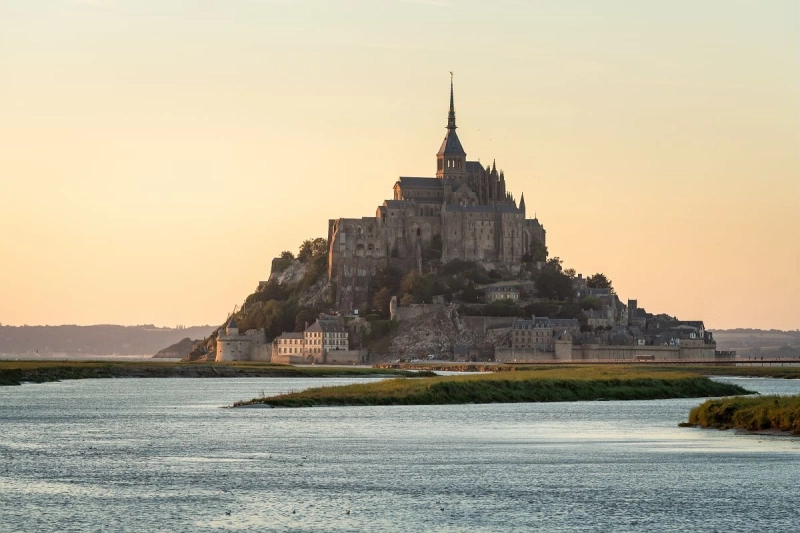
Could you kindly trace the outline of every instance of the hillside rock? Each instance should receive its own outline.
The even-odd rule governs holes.
[[[507,344],[510,340],[511,328],[505,327],[489,329],[485,331],[477,331],[469,326],[460,316],[455,305],[451,305],[413,319],[403,321],[393,335],[388,354],[391,357],[423,356],[429,354],[434,354],[438,357],[448,357],[452,356],[454,344],[460,344],[471,346],[490,346]]]
[[[276,272],[274,264],[268,280],[272,281],[284,286],[300,282],[306,273],[308,265],[296,259],[292,259],[288,267],[281,271]]]

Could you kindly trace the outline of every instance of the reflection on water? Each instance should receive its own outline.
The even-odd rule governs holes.
[[[701,400],[288,409],[219,409],[238,400],[313,386],[365,381],[340,378],[242,378],[238,379],[127,379],[85,380],[0,388],[0,531],[322,531],[796,531],[797,521],[793,503],[799,497],[800,441],[792,438],[756,436],[676,427]],[[764,393],[800,393],[800,381],[723,378]]]

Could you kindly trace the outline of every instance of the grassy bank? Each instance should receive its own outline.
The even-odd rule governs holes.
[[[321,387],[299,392],[241,402],[234,405],[264,404],[276,407],[335,406],[354,405],[415,405],[483,403],[544,402],[594,400],[634,400],[720,396],[751,393],[739,386],[715,382],[705,377],[681,371],[655,372],[635,367],[607,366],[609,367],[557,367],[507,373],[481,374],[466,376],[435,377],[420,379],[395,379],[374,383],[332,387]]]
[[[752,431],[774,430],[800,435],[800,396],[760,396],[758,397],[736,397],[713,400],[709,400],[691,410],[688,423],[682,425],[699,426],[708,428],[727,429],[737,428]]]
[[[18,385],[24,382],[43,383],[70,379],[146,377],[151,378],[186,377],[198,378],[209,377],[349,377],[382,375],[416,376],[416,373],[400,370],[353,367],[300,367],[252,362],[220,363],[142,362],[92,362],[18,361],[0,361],[0,385]]]
[[[699,366],[695,367],[689,367],[688,370],[706,375],[725,376],[756,377],[786,379],[800,379],[800,367],[774,367],[746,366]]]

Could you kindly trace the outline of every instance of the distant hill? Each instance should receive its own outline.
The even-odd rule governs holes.
[[[0,354],[24,355],[37,352],[41,354],[60,353],[75,355],[152,355],[166,346],[172,345],[185,338],[200,339],[205,338],[215,330],[216,326],[197,326],[185,328],[160,328],[150,325],[133,326],[105,325],[79,326],[71,325],[60,326],[0,326]]]
[[[195,348],[201,344],[204,340],[194,340],[188,337],[186,337],[178,342],[157,352],[153,357],[156,358],[174,358],[181,359],[189,354]]]
[[[800,356],[800,330],[790,331],[749,329],[739,328],[728,330],[713,330],[713,334],[720,350],[736,350],[741,357],[793,357]]]

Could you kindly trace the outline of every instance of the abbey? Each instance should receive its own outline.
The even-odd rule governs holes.
[[[446,135],[436,156],[436,177],[400,177],[393,187],[393,198],[385,201],[377,209],[374,217],[333,219],[329,221],[328,238],[329,251],[328,279],[336,284],[336,307],[341,310],[357,309],[368,301],[370,279],[380,267],[392,266],[404,271],[415,268],[422,270],[422,258],[440,259],[443,264],[453,260],[476,261],[488,270],[499,269],[513,272],[519,270],[524,255],[530,252],[534,242],[545,243],[545,230],[536,218],[527,219],[524,193],[520,198],[519,206],[507,188],[503,172],[497,170],[494,162],[485,168],[477,161],[469,161],[457,134],[452,78]]]

